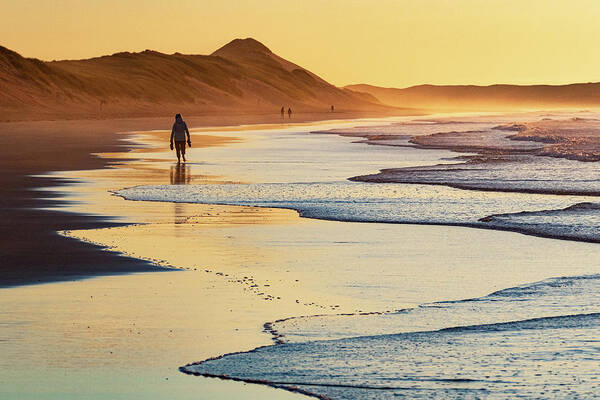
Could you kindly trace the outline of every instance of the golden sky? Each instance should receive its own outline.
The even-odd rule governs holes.
[[[0,0],[0,44],[26,56],[45,59],[85,58],[122,51],[140,51],[146,48],[168,53],[174,52],[208,54],[235,37],[253,37],[267,45],[274,52],[314,72],[334,84],[368,83],[384,86],[403,87],[418,84],[562,83],[600,81],[600,0],[254,0],[4,0]]]

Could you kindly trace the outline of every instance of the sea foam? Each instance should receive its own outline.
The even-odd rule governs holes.
[[[115,193],[130,200],[218,204],[284,208],[296,210],[303,217],[340,221],[456,225],[508,230],[513,230],[536,235],[587,241],[599,239],[594,231],[600,223],[600,210],[592,208],[577,214],[579,224],[587,225],[586,229],[573,230],[565,234],[563,213],[546,214],[544,210],[553,209],[564,209],[575,204],[593,201],[595,197],[579,196],[567,196],[461,190],[447,187],[430,185],[382,183],[378,184],[342,181],[338,182],[241,184],[205,185],[185,185],[141,186],[119,190]],[[518,215],[524,211],[534,213],[527,221]],[[529,223],[535,216],[539,216],[544,225]]]
[[[597,349],[600,344],[596,334],[600,324],[600,275],[555,278],[502,290],[480,298],[425,304],[418,308],[382,315],[351,315],[300,319],[293,328],[287,321],[275,324],[280,333],[293,333],[299,339],[303,330],[309,331],[318,325],[322,331],[336,330],[341,326],[337,321],[342,319],[355,331],[371,325],[396,332],[385,334],[370,334],[368,327],[362,335],[351,334],[340,339],[297,341],[259,348],[249,352],[237,353],[182,367],[183,372],[207,376],[225,377],[289,388],[296,387],[319,396],[334,399],[384,399],[396,396],[415,398],[505,398],[509,397],[562,398],[592,398],[599,386],[596,370],[599,361]]]

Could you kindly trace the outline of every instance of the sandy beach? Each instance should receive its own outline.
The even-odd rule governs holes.
[[[446,226],[427,226],[329,221],[301,218],[293,210],[261,207],[124,200],[111,192],[143,185],[222,185],[316,179],[342,179],[394,165],[415,165],[412,153],[398,153],[398,148],[355,143],[352,137],[306,134],[311,131],[387,123],[383,120],[327,121],[314,124],[194,128],[188,164],[177,166],[165,145],[167,132],[144,131],[138,121],[119,122],[116,126],[98,128],[102,122],[90,122],[99,136],[111,130],[135,129],[135,134],[111,136],[128,140],[124,142],[113,141],[110,147],[95,148],[101,158],[86,158],[75,171],[59,171],[39,179],[43,197],[60,200],[42,204],[44,214],[61,223],[47,228],[61,231],[56,240],[68,249],[85,249],[87,263],[71,263],[71,274],[38,275],[38,279],[68,281],[2,289],[0,296],[2,304],[2,395],[8,398],[32,399],[107,398],[138,399],[288,398],[300,395],[258,385],[183,375],[177,368],[192,362],[273,344],[272,332],[264,332],[264,324],[285,318],[306,316],[392,312],[429,302],[466,299],[486,295],[497,290],[553,277],[596,272],[597,247],[589,243],[565,242],[505,232]],[[425,164],[450,156],[450,152],[434,150],[419,161]],[[146,272],[74,281],[74,277],[127,272]],[[362,158],[348,156],[369,147],[372,152]],[[337,166],[330,170],[322,169],[325,161]],[[116,260],[112,269],[105,261],[106,256]],[[374,325],[374,333],[383,334],[385,329]],[[41,266],[48,257],[42,255],[37,260]],[[148,127],[155,128],[156,121],[148,121]],[[281,155],[280,148],[293,149]]]
[[[600,397],[600,178],[600,53],[594,51],[600,32],[600,4],[588,0],[484,1],[235,1],[28,1],[4,2],[0,16],[0,308],[0,400],[208,400],[301,399],[340,400],[591,399]]]
[[[253,400],[257,399],[384,400],[546,399],[569,400],[600,398],[600,86],[600,53],[594,51],[600,32],[600,4],[588,0],[486,1],[229,1],[27,1],[3,2],[0,25],[0,400]]]
[[[141,118],[113,120],[66,120],[31,122],[9,122],[0,124],[0,133],[6,145],[1,149],[0,166],[4,172],[0,178],[4,193],[0,221],[0,239],[4,257],[0,264],[0,287],[4,286],[61,280],[94,274],[137,271],[141,269],[154,270],[154,266],[134,260],[116,259],[109,253],[96,251],[97,247],[65,240],[53,233],[58,230],[107,226],[107,220],[89,215],[71,215],[65,210],[59,214],[44,209],[62,201],[51,192],[45,192],[42,199],[37,190],[41,187],[49,187],[63,184],[64,180],[37,176],[50,171],[79,170],[101,168],[112,162],[107,158],[99,158],[93,154],[125,151],[130,147],[121,140],[126,137],[123,132],[158,129],[170,126],[171,118]],[[280,123],[279,115],[256,115],[206,116],[187,119],[191,126],[211,126]],[[295,114],[293,121],[297,123],[327,119],[331,117],[331,113]],[[339,112],[334,115],[338,119],[358,118],[360,114]],[[36,243],[36,251],[31,251],[31,243]],[[168,144],[168,138],[164,138],[165,148]]]

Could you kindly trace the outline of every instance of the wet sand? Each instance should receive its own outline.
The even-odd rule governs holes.
[[[55,231],[121,226],[125,223],[138,222],[148,215],[173,223],[173,213],[182,207],[126,202],[111,195],[106,190],[142,183],[181,183],[206,179],[218,181],[218,177],[191,176],[170,162],[164,168],[154,168],[156,147],[168,148],[168,133],[147,132],[143,161],[138,156],[140,143],[124,140],[136,135],[118,133],[171,126],[171,119],[146,119],[25,122],[1,124],[0,131],[6,141],[0,162],[3,169],[2,183],[5,193],[3,197],[0,276],[2,312],[3,373],[0,377],[2,397],[23,399],[30,398],[202,398],[197,385],[178,371],[177,367],[189,361],[188,357],[174,351],[159,340],[139,347],[125,333],[143,335],[131,329],[134,323],[164,326],[167,317],[177,316],[177,323],[188,321],[187,308],[178,308],[186,301],[181,296],[189,278],[182,278],[183,286],[170,286],[164,275],[166,268],[155,263],[104,250],[103,246],[82,242],[60,235]],[[192,329],[184,329],[186,354],[190,344],[201,340],[211,351],[195,353],[202,357],[229,350],[236,340],[221,331],[215,313],[232,318],[236,327],[254,305],[236,292],[227,292],[237,300],[231,302],[208,291],[197,303],[210,312],[188,322],[205,327],[212,334],[195,336]],[[190,126],[213,126],[239,124],[239,131],[247,130],[246,124],[268,124],[274,122],[281,127],[330,118],[331,113],[297,115],[290,121],[267,115],[255,116],[187,118]],[[202,384],[201,392],[204,398],[263,398],[265,389],[253,386],[240,392],[240,386],[222,382]],[[148,286],[143,279],[149,279],[162,288],[175,287],[180,296],[169,295],[167,305],[161,310],[139,291]],[[117,294],[117,300],[101,314],[111,316],[93,336],[87,333],[102,319],[86,300],[103,297],[107,291]],[[254,317],[250,340],[240,340],[239,349],[247,349],[259,344],[270,343],[270,337],[259,334],[262,322],[276,315],[258,315]],[[214,135],[194,135],[194,151],[204,146],[231,143],[231,139],[222,140]],[[162,360],[150,374],[132,372],[136,362]],[[261,209],[254,219],[258,221],[288,219],[290,211],[277,218]],[[123,276],[119,274],[160,270],[159,274]],[[270,398],[288,398],[289,394],[267,390]],[[95,346],[106,339],[110,352],[98,351]],[[114,342],[124,340],[126,352],[115,351]],[[192,288],[197,292],[212,281],[203,279]],[[68,282],[18,287],[10,286],[68,280]],[[355,118],[356,114],[335,113],[335,119]],[[121,276],[82,281],[78,279],[115,274]],[[228,305],[211,310],[210,305],[220,301]],[[156,310],[142,318],[138,310]],[[223,213],[217,211],[214,220],[224,221]],[[228,314],[232,305],[238,305],[236,314]],[[75,175],[67,176],[66,170],[79,170]],[[238,208],[233,208],[232,215],[240,215]],[[114,368],[124,361],[127,368]],[[137,159],[137,164],[127,163],[127,159]],[[29,149],[27,157],[18,149]],[[165,302],[164,297],[157,297],[159,304]],[[103,158],[90,154],[103,152]],[[115,168],[127,164],[129,169]],[[47,171],[59,171],[54,176]]]
[[[114,157],[126,157],[112,164],[117,168],[58,173],[79,183],[50,190],[61,192],[69,203],[59,209],[112,216],[120,223],[137,223],[92,230],[67,229],[63,234],[100,244],[119,252],[177,270],[12,288],[1,291],[3,354],[0,394],[8,398],[109,398],[114,399],[191,398],[291,398],[299,395],[260,386],[182,375],[177,368],[188,363],[273,343],[271,333],[262,331],[266,322],[293,316],[391,310],[430,301],[466,298],[483,295],[492,291],[565,273],[585,273],[595,270],[590,244],[560,242],[503,232],[483,231],[464,228],[350,223],[301,219],[295,211],[263,208],[129,201],[111,195],[109,191],[141,184],[213,183],[246,181],[238,176],[202,174],[202,142],[219,135],[206,131],[193,133],[189,168],[173,164],[171,153],[155,151],[157,133],[133,137],[142,147],[130,154],[110,154]],[[251,138],[234,131],[217,144],[221,146],[255,146]],[[386,295],[373,296],[373,290]]]
[[[0,187],[3,193],[0,211],[0,287],[81,278],[86,276],[156,270],[155,265],[101,251],[98,246],[78,242],[59,236],[54,232],[64,229],[83,229],[111,226],[104,216],[98,217],[88,214],[73,214],[66,210],[58,212],[45,209],[62,203],[60,191],[46,192],[40,197],[39,189],[45,187],[58,187],[67,182],[63,179],[36,176],[51,171],[84,170],[108,167],[114,160],[96,157],[94,153],[124,152],[136,145],[122,141],[127,135],[119,133],[140,130],[167,129],[172,125],[172,118],[135,118],[110,120],[73,120],[9,122],[0,123],[0,133],[3,143],[0,153]],[[362,117],[359,113],[341,113],[328,113],[296,114],[290,119],[281,119],[278,114],[209,116],[185,118],[191,126],[225,126],[229,125],[298,123],[331,119],[344,119]],[[168,147],[168,135],[162,139]]]

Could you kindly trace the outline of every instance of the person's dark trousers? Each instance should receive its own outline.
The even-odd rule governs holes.
[[[178,160],[181,156],[185,156],[186,142],[184,141],[175,141],[175,147]]]

